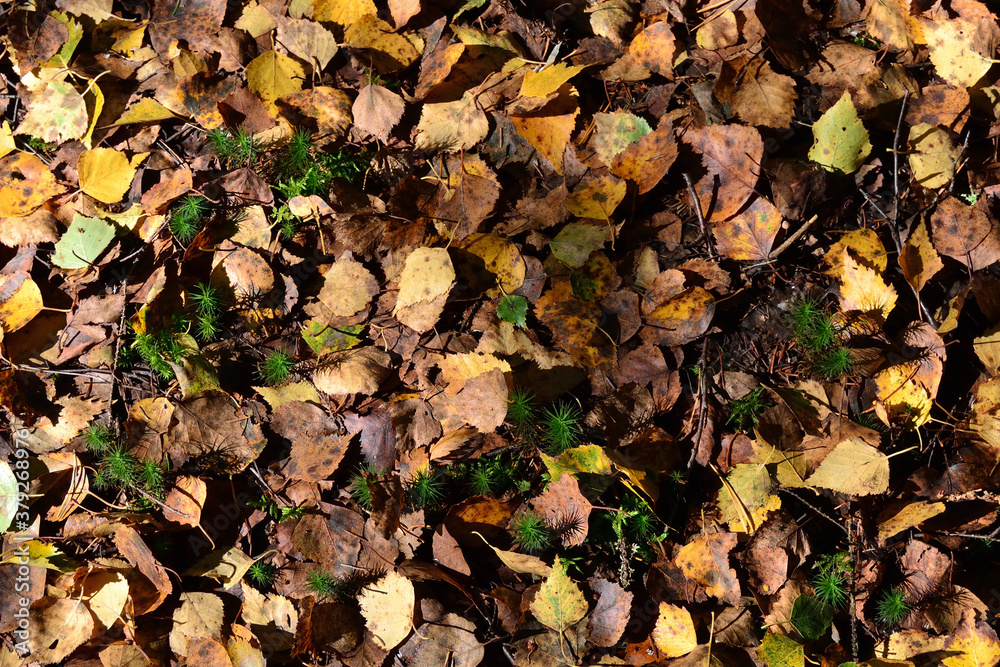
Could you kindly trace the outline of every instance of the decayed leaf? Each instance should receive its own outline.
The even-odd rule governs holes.
[[[842,254],[843,270],[840,302],[843,311],[860,311],[864,313],[875,314],[884,320],[894,308],[897,298],[895,288],[886,284],[876,271],[855,261],[849,251],[845,249]]]
[[[164,516],[167,520],[190,526],[199,526],[201,518],[201,514],[207,495],[207,486],[203,480],[197,477],[186,475],[178,478],[166,498],[163,509]]]
[[[193,641],[205,638],[221,639],[224,607],[222,598],[211,593],[195,592],[188,593],[182,591],[180,595],[181,604],[173,613],[173,627],[169,635],[170,648],[174,653],[187,657],[189,644]]]
[[[447,250],[443,248],[418,248],[408,256],[399,280],[400,286],[395,307],[393,313],[400,322],[421,333],[430,330],[440,317],[456,276],[453,264]]]
[[[866,19],[867,30],[874,36],[888,45],[903,50],[912,50],[914,46],[914,41],[909,28],[910,16],[909,3],[904,0],[876,0],[870,5]]]
[[[135,169],[124,154],[110,148],[98,148],[81,153],[78,163],[79,181],[81,190],[99,201],[110,204],[119,202],[128,190],[136,173]]]
[[[774,240],[781,226],[782,218],[780,213],[774,205],[766,199],[758,197],[750,207],[729,220],[715,223],[712,227],[719,251],[732,259],[743,260],[768,260]]]
[[[905,244],[899,259],[901,270],[908,283],[919,292],[936,273],[942,269],[944,265],[931,242],[926,223],[922,222],[917,223]]]
[[[664,304],[658,307],[646,316],[649,324],[643,331],[643,338],[648,342],[663,345],[680,345],[696,339],[708,330],[715,313],[715,299],[708,291],[700,287],[693,287],[670,299]]]
[[[483,260],[486,270],[494,274],[497,280],[497,284],[504,293],[509,294],[519,289],[524,283],[526,272],[525,262],[517,246],[505,238],[495,235],[474,233],[466,237],[459,246]]]
[[[89,120],[86,101],[82,93],[64,79],[66,74],[53,69],[42,70],[37,74],[39,79],[47,83],[31,95],[27,112],[18,127],[15,133],[37,137],[47,142],[58,143],[83,138],[89,129]]]
[[[692,618],[688,610],[662,601],[659,607],[659,614],[652,635],[655,644],[665,658],[676,658],[690,653],[698,644]]]
[[[372,633],[376,644],[384,650],[390,650],[399,644],[408,636],[413,624],[413,616],[415,601],[414,587],[410,580],[393,570],[376,582],[364,588],[357,599],[368,628]]]
[[[803,645],[786,636],[769,631],[756,651],[757,656],[769,667],[805,667],[805,654]]]
[[[324,284],[317,298],[337,317],[351,317],[368,306],[373,296],[379,292],[379,284],[371,272],[349,255],[344,255],[336,261],[324,277]]]
[[[536,593],[530,604],[530,610],[537,620],[548,628],[561,633],[584,618],[588,610],[588,604],[580,588],[567,574],[566,567],[557,556],[553,564],[551,573]]]
[[[589,173],[580,182],[567,197],[566,204],[567,210],[573,215],[584,218],[603,220],[609,219],[614,211],[624,198],[627,189],[625,182],[609,174],[596,175]]]
[[[683,546],[676,555],[675,562],[686,577],[704,586],[706,594],[729,604],[735,604],[740,598],[740,584],[735,570],[729,566],[729,556],[737,541],[736,533],[713,533],[700,535]]]
[[[62,192],[63,188],[57,184],[55,177],[44,163],[35,155],[28,153],[17,153],[0,158],[0,216],[22,217],[30,214],[48,199]]]
[[[774,72],[767,60],[759,56],[751,60],[739,58],[725,62],[715,89],[720,101],[729,103],[736,114],[741,120],[751,125],[778,128],[789,128],[794,111],[797,95],[795,91],[795,80],[791,77]]]
[[[371,135],[384,142],[389,140],[390,133],[402,117],[405,107],[405,102],[401,96],[381,86],[370,84],[362,88],[353,104],[352,111],[356,128]]]
[[[606,166],[611,167],[615,157],[622,153],[627,147],[653,131],[646,120],[631,113],[619,111],[612,113],[595,113],[594,120],[597,130],[592,141],[596,155]]]
[[[489,126],[485,113],[478,106],[472,94],[468,93],[460,99],[450,102],[424,104],[418,125],[415,145],[417,149],[438,152],[455,152],[469,149],[487,137]]]
[[[974,614],[970,609],[966,614],[962,624],[948,639],[945,643],[944,650],[948,656],[942,659],[942,664],[946,667],[994,667],[1000,660],[1000,642],[994,629],[985,622],[981,621],[977,623],[973,620]]]
[[[851,437],[842,441],[825,457],[816,470],[805,482],[809,485],[832,490],[849,495],[861,496],[885,493],[888,488],[889,478],[889,464],[887,456],[859,438]]]
[[[706,174],[695,183],[694,187],[704,218],[711,220],[723,220],[735,215],[754,192],[760,172],[760,167],[763,157],[763,141],[757,129],[736,125],[712,125],[696,130],[688,130],[682,137],[683,141],[693,146],[700,155]]]
[[[941,20],[920,19],[920,24],[930,52],[930,58],[938,75],[953,85],[961,87],[972,87],[983,77],[992,66],[992,57],[995,45],[991,46],[989,30],[987,26],[981,31],[981,20],[973,18],[955,17]],[[994,20],[992,31],[996,32],[996,25]]]
[[[858,169],[870,153],[872,148],[867,131],[859,118],[849,93],[845,91],[840,100],[824,113],[813,126],[814,142],[808,154],[809,159],[828,169],[845,173],[852,173]]]
[[[248,248],[238,248],[225,255],[223,265],[226,275],[235,293],[243,297],[258,297],[271,291],[274,285],[274,275],[266,260],[257,252]]]
[[[990,216],[985,209],[985,198],[980,198],[976,205],[969,207],[956,197],[948,197],[941,202],[931,217],[931,224],[933,243],[938,252],[958,260],[974,271],[982,269],[1000,260],[1000,234]]]
[[[388,369],[391,358],[388,353],[374,347],[362,348],[333,353],[320,362],[313,376],[313,382],[317,389],[331,395],[342,395],[356,393],[373,394],[388,374]]]
[[[221,547],[214,550],[185,571],[183,576],[200,576],[214,579],[228,589],[232,587],[242,579],[255,561],[236,547]]]
[[[319,86],[284,95],[280,101],[281,105],[290,105],[303,115],[311,119],[316,125],[318,131],[325,141],[332,141],[338,139],[344,135],[351,125],[352,121],[351,108],[351,101],[344,91],[326,86]]]
[[[613,174],[636,183],[638,194],[644,194],[658,184],[675,160],[677,155],[677,143],[674,135],[672,123],[665,118],[661,120],[656,130],[639,138],[636,142],[627,145],[623,151],[615,156],[610,170]]]
[[[911,151],[908,157],[911,170],[915,181],[924,188],[935,189],[948,185],[953,177],[962,148],[956,146],[947,130],[923,122],[912,126],[909,131],[909,140]]]
[[[32,660],[44,664],[61,663],[78,647],[89,639],[94,629],[94,618],[86,605],[81,600],[66,598],[57,599],[45,597],[39,605],[32,608],[29,621],[31,630],[28,634],[27,641]]]
[[[563,173],[563,158],[566,147],[571,138],[576,122],[576,118],[580,111],[577,102],[577,91],[568,84],[565,83],[556,99],[548,104],[540,111],[525,116],[511,116],[510,121],[522,138],[526,141],[551,164],[557,173]]]
[[[52,262],[61,268],[70,270],[87,268],[91,266],[104,251],[111,242],[115,235],[115,229],[113,225],[103,220],[96,218],[86,218],[77,214],[66,231],[55,245],[55,251],[52,256]]]
[[[668,21],[660,21],[652,24],[645,28],[637,35],[633,39],[629,46],[629,54],[646,69],[653,73],[662,75],[667,78],[672,78],[672,71],[676,49],[675,38]]]
[[[325,67],[337,52],[337,45],[334,35],[317,22],[303,19],[280,17],[277,22],[277,41],[291,53],[321,70]]]

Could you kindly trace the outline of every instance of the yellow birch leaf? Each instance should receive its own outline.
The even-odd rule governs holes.
[[[875,270],[880,274],[886,270],[888,265],[888,255],[877,234],[872,229],[859,229],[845,234],[831,246],[824,258],[829,267],[825,273],[840,280],[843,275],[843,250],[848,247],[852,252],[852,256],[862,265]]]
[[[939,127],[925,123],[920,123],[910,127],[909,136],[910,151],[908,158],[914,180],[921,186],[928,189],[935,189],[948,185],[951,181],[962,149],[954,143],[948,131]]]
[[[529,605],[532,613],[541,624],[557,632],[562,632],[583,619],[588,610],[588,604],[580,588],[567,574],[566,567],[557,556],[552,567],[552,573],[542,584]]]
[[[305,75],[304,68],[296,60],[272,50],[257,57],[246,66],[246,73],[248,85],[251,91],[260,96],[265,105],[273,116],[276,112],[275,102],[279,97],[301,91]]]
[[[929,51],[930,58],[939,76],[952,85],[966,88],[974,86],[990,69],[994,61],[979,51],[986,51],[995,48],[988,43],[988,32],[984,29],[982,37],[980,33],[981,19],[956,17],[938,21],[924,19],[920,21]],[[984,40],[982,44],[976,43],[980,39]]]
[[[526,97],[547,97],[557,92],[560,87],[583,69],[585,65],[571,66],[564,62],[542,68],[538,73],[531,69],[526,70],[520,90],[520,95]]]
[[[845,249],[842,254],[843,268],[843,273],[841,277],[841,308],[845,311],[859,311],[870,314],[878,313],[884,321],[894,307],[897,299],[897,293],[893,287],[886,284],[876,271],[860,264],[850,255],[849,251]]]
[[[415,593],[413,583],[393,570],[373,584],[365,587],[357,598],[363,616],[376,644],[385,651],[393,649],[407,637],[412,627],[415,602]]]
[[[23,327],[39,313],[43,306],[41,294],[39,287],[29,276],[26,272],[21,271],[9,274],[0,274],[0,309],[0,327],[4,333],[10,333]]]
[[[878,532],[878,545],[884,545],[888,539],[907,529],[915,527],[921,523],[945,511],[946,505],[942,502],[917,501],[908,503],[883,516],[879,515]]]
[[[393,31],[390,25],[373,14],[366,14],[346,27],[344,38],[347,45],[364,50],[378,71],[388,73],[407,67],[419,58],[420,54],[412,42],[404,36]]]
[[[588,173],[568,196],[566,202],[566,208],[573,215],[578,217],[605,220],[609,219],[617,207],[625,197],[627,186],[625,181],[609,174],[596,175]]]
[[[690,653],[698,644],[695,630],[692,618],[688,610],[662,601],[659,607],[659,615],[652,633],[652,639],[664,658],[676,658]]]
[[[322,22],[328,21],[343,26],[350,26],[366,15],[376,15],[378,10],[372,0],[313,0],[313,10],[312,19]]]
[[[0,127],[0,159],[17,149],[14,142],[10,126],[8,121],[4,121]]]
[[[110,204],[119,202],[130,187],[136,171],[124,154],[109,148],[98,148],[85,151],[80,155],[77,167],[81,191],[102,202]]]
[[[849,495],[861,496],[885,493],[888,489],[889,475],[889,466],[888,457],[877,449],[858,438],[853,437],[841,441],[823,460],[815,471],[805,482],[810,486],[828,489]]]
[[[845,91],[840,100],[824,113],[813,126],[814,143],[808,153],[809,159],[829,170],[850,174],[858,169],[870,153],[872,148],[867,131],[859,118],[849,92]]]
[[[899,364],[883,369],[874,377],[878,390],[878,401],[875,406],[877,415],[888,425],[896,418],[903,417],[916,428],[928,422],[932,401],[927,389],[916,381],[916,369],[906,364]]]
[[[393,314],[400,322],[421,333],[429,330],[433,327],[444,308],[444,303],[456,278],[455,269],[446,248],[418,248],[408,256],[399,279],[399,290]]]
[[[948,639],[944,646],[943,655],[950,656],[942,659],[941,664],[945,667],[994,667],[1000,660],[1000,642],[995,631],[985,622],[976,623],[970,619],[972,609],[967,612],[962,625]]]
[[[48,167],[36,155],[29,153],[16,153],[0,158],[0,217],[25,217],[37,209],[47,200],[63,191]]]

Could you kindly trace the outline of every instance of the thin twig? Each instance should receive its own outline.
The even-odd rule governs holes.
[[[701,236],[705,241],[707,250],[709,257],[714,258],[714,252],[711,245],[711,240],[708,233],[707,223],[700,205],[700,201],[694,189],[693,183],[688,173],[684,172],[683,177],[687,186],[688,191],[693,201],[693,207],[696,213],[699,225]]]
[[[768,262],[772,262],[806,232],[818,218],[817,214],[808,219],[802,226],[791,235],[776,249],[771,252],[768,256]]]
[[[902,254],[902,244],[898,227],[898,214],[900,206],[899,181],[899,159],[900,149],[899,144],[905,112],[909,95],[908,89],[904,94],[897,123],[893,146],[893,157],[894,163],[893,168],[894,198],[894,204],[891,229],[894,242],[898,253]]]

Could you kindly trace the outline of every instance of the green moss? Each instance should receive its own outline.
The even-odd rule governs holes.
[[[543,518],[534,512],[524,512],[513,518],[508,525],[508,531],[516,548],[529,554],[540,553],[552,546],[554,539],[553,531]]]
[[[542,424],[545,437],[549,444],[550,453],[558,454],[576,445],[582,437],[582,428],[580,424],[582,415],[579,409],[573,403],[561,402],[551,408],[545,410],[542,419]]]
[[[258,375],[264,382],[270,386],[278,386],[287,382],[295,365],[295,361],[290,355],[280,350],[276,350],[269,353],[261,363],[258,368]]]

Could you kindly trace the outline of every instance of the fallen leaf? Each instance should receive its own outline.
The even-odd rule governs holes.
[[[653,73],[661,75],[669,79],[673,77],[674,56],[676,52],[676,41],[668,21],[659,21],[648,26],[635,36],[629,45],[629,54],[643,67]]]
[[[36,606],[32,607],[29,621],[32,631],[28,634],[26,639],[32,660],[44,664],[61,663],[81,645],[89,639],[94,629],[94,618],[86,605],[80,600],[67,598],[57,599],[46,597]]]
[[[627,187],[625,182],[607,173],[598,175],[593,173],[588,173],[566,198],[566,206],[568,211],[577,217],[601,220],[608,220],[612,215],[625,196]]]
[[[675,561],[684,576],[705,587],[706,594],[729,604],[738,602],[740,595],[740,584],[735,570],[729,566],[730,551],[736,546],[737,538],[736,533],[713,533],[700,535],[683,546],[677,554]]]
[[[716,222],[712,227],[718,250],[732,259],[745,260],[765,261],[769,259],[772,247],[782,222],[782,216],[775,206],[765,198],[758,198],[747,208],[729,220]]]
[[[62,187],[57,184],[55,177],[39,158],[29,153],[17,153],[0,158],[0,216],[23,217],[30,214],[47,200],[63,191]]]
[[[849,174],[858,170],[872,149],[867,130],[859,118],[849,93],[845,91],[840,100],[824,113],[813,125],[814,142],[808,153],[809,159],[827,169]]]
[[[421,333],[430,330],[437,321],[443,311],[446,299],[454,283],[456,274],[450,257],[446,248],[417,248],[407,258],[402,272],[399,278],[399,290],[395,307],[393,313],[400,322]]]
[[[450,102],[424,104],[418,124],[415,147],[420,150],[448,153],[470,149],[488,136],[489,126],[486,114],[478,107],[473,96],[468,93],[460,99]]]
[[[372,273],[347,253],[340,257],[325,274],[323,286],[317,298],[334,315],[340,317],[351,317],[369,305],[373,296],[379,293],[379,285]]]
[[[284,17],[278,17],[277,22],[277,41],[292,54],[311,64],[318,70],[324,69],[337,52],[336,37],[320,24],[314,21]]]
[[[68,270],[90,268],[111,242],[115,235],[115,226],[103,220],[95,218],[86,218],[77,214],[73,219],[69,227],[56,244],[52,258],[53,263],[61,268]]]
[[[345,44],[362,50],[380,72],[387,73],[394,72],[409,66],[419,58],[419,53],[414,45],[404,36],[394,32],[390,25],[373,14],[363,15],[348,25],[344,34]]]
[[[408,636],[413,625],[413,616],[415,601],[414,587],[410,580],[393,570],[373,584],[365,587],[357,597],[358,605],[376,644],[384,650],[389,650],[397,646]]]
[[[858,311],[868,314],[876,314],[883,322],[895,306],[897,294],[894,288],[883,280],[876,271],[855,261],[849,251],[845,249],[842,254],[843,272],[841,279],[841,294],[840,298],[841,308],[845,311]]]
[[[994,20],[992,31],[978,19],[972,18],[955,17],[942,20],[918,19],[930,54],[930,58],[938,75],[946,81],[956,86],[969,88],[975,85],[986,74],[993,64],[991,58],[996,49],[995,41],[989,38],[995,37],[997,28]]]
[[[945,504],[940,502],[916,501],[905,505],[899,508],[895,512],[888,516],[883,513],[878,518],[878,545],[884,545],[891,538],[903,531],[916,527],[924,521],[944,512],[946,508]]]
[[[624,150],[616,155],[611,166],[611,172],[621,178],[633,181],[637,185],[637,194],[645,194],[659,183],[676,159],[678,146],[674,135],[673,124],[665,117],[660,122],[656,130],[641,137],[637,141],[626,146]]]
[[[38,286],[26,272],[16,272],[12,274],[0,274],[0,325],[4,334],[19,330],[31,321],[43,308],[41,292]]]
[[[180,524],[195,527],[201,523],[201,515],[207,496],[207,486],[202,479],[188,475],[178,477],[164,502],[163,513],[165,519]]]
[[[806,479],[807,485],[828,489],[849,495],[860,496],[886,493],[889,482],[889,462],[887,456],[859,438],[851,437],[840,442],[823,460],[813,474]]]
[[[737,117],[742,121],[751,125],[775,128],[788,128],[792,121],[798,96],[795,91],[795,81],[792,77],[776,73],[765,58],[759,56],[750,60],[743,58],[728,60],[723,64],[715,90],[720,101],[730,104]]]
[[[905,244],[899,259],[901,270],[908,283],[919,292],[935,274],[945,267],[932,243],[928,231],[927,225],[922,221],[917,223]]]
[[[342,395],[355,393],[370,394],[376,392],[382,381],[387,377],[391,358],[386,352],[374,347],[364,347],[331,354],[321,361],[313,375],[313,382],[317,389],[330,395]]]
[[[326,86],[319,86],[284,95],[279,102],[280,106],[291,106],[314,123],[320,136],[327,142],[336,140],[344,136],[353,123],[350,99],[344,91]]]
[[[953,258],[966,265],[970,270],[975,271],[985,268],[1000,260],[1000,233],[985,209],[985,199],[981,198],[974,206],[967,206],[956,197],[947,197],[939,205],[931,217],[931,228],[934,247],[942,254]]]
[[[576,118],[580,111],[577,102],[578,92],[567,83],[561,88],[558,96],[539,111],[524,115],[510,116],[510,121],[521,137],[549,162],[557,173],[563,173],[563,157],[576,123]]]
[[[760,165],[763,159],[763,142],[758,131],[754,128],[736,125],[712,125],[699,129],[690,129],[682,136],[682,140],[692,146],[699,153],[706,174],[693,184],[702,213],[707,220],[723,220],[735,215],[754,192],[760,172]]]
[[[584,618],[588,610],[588,604],[580,588],[566,573],[566,567],[556,555],[551,573],[541,585],[530,603],[530,611],[541,624],[559,633],[563,632]]]
[[[669,659],[679,657],[690,653],[698,644],[692,618],[688,610],[662,601],[659,606],[659,614],[652,632],[653,641],[664,657]]]
[[[947,130],[923,122],[910,127],[909,134],[910,151],[908,158],[914,180],[921,186],[928,189],[935,189],[948,185],[954,176],[956,166],[961,153],[961,147],[956,146]]]
[[[385,142],[389,140],[391,130],[396,126],[402,117],[405,107],[405,101],[397,94],[381,86],[370,84],[361,89],[353,104],[352,114],[355,120],[355,127],[359,130],[375,137],[380,141]]]
[[[246,65],[247,84],[252,91],[260,97],[273,116],[276,112],[275,102],[280,98],[300,91],[305,79],[305,72],[303,68],[297,61],[272,49],[262,54]]]
[[[173,612],[173,626],[169,634],[169,642],[171,650],[178,655],[187,656],[190,643],[205,638],[221,639],[224,607],[222,598],[211,593],[181,591],[180,596],[181,605]]]

